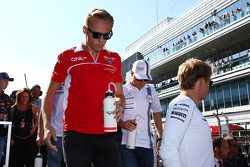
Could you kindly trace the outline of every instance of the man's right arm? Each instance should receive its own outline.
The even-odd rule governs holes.
[[[38,116],[38,126],[37,137],[36,142],[37,140],[37,145],[40,146],[42,145],[44,137],[43,138],[44,134],[44,130],[42,129],[44,129],[43,125],[42,112],[40,112]]]
[[[56,81],[51,81],[50,83],[47,91],[44,98],[42,108],[42,114],[44,129],[44,138],[48,147],[55,151],[57,150],[56,147],[51,144],[51,137],[56,138],[56,134],[55,133],[52,129],[51,124],[51,114],[53,109],[54,97],[57,90],[61,84],[62,83],[54,82]]]
[[[174,167],[181,167],[180,156],[179,148],[181,144],[190,123],[194,106],[190,104],[188,100],[184,101],[179,101],[174,104],[170,105],[168,111],[164,128],[161,146],[160,151],[161,157],[165,166]]]

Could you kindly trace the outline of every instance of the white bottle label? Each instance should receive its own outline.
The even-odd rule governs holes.
[[[117,123],[115,118],[113,117],[116,116],[112,113],[114,112],[116,108],[115,103],[115,98],[111,97],[113,96],[109,96],[104,99],[104,132],[116,132],[117,130]]]

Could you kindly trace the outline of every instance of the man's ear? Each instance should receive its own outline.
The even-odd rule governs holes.
[[[132,77],[134,74],[134,73],[131,69],[130,72]]]
[[[217,153],[217,155],[220,151],[219,147],[216,146],[214,149],[214,153]]]
[[[196,81],[195,85],[199,86],[198,87],[199,89],[201,82],[201,78],[200,78]]]
[[[86,36],[87,31],[87,27],[85,26],[83,26],[83,32]]]

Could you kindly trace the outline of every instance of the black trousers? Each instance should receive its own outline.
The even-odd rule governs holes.
[[[93,167],[91,166],[98,167],[120,167],[122,166],[120,154],[115,133],[107,134],[96,135],[94,134],[83,134],[72,131],[69,131],[65,133],[64,132],[63,141],[64,154],[65,158],[67,167]]]
[[[24,167],[25,164],[26,166],[27,167],[34,167],[34,160],[36,156],[37,145],[36,144],[36,134],[34,134],[34,135],[27,139],[14,139],[14,143],[11,147],[10,153],[10,157],[9,166],[12,167]]]

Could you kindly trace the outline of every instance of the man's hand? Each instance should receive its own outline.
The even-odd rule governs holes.
[[[39,131],[38,129],[37,136],[36,140],[37,146],[41,147],[44,143],[44,135],[43,131]]]
[[[160,153],[159,153],[162,139],[160,138],[158,138],[156,144],[156,153],[158,157]]]
[[[112,113],[116,116],[113,117],[117,120],[118,123],[120,121],[123,115],[123,110],[124,110],[122,106],[121,107],[121,102],[120,101],[116,101],[115,104],[116,108],[114,112]]]
[[[53,151],[57,152],[58,150],[56,146],[52,145],[51,140],[52,137],[53,139],[53,140],[57,141],[57,137],[56,134],[55,129],[51,127],[50,129],[46,128],[44,130],[44,139],[48,147]]]
[[[43,136],[40,136],[38,133],[36,140],[37,146],[40,147],[42,146],[44,142],[43,143],[44,139],[43,141]]]
[[[119,122],[119,126],[128,131],[132,131],[136,129],[137,124],[135,120],[130,120],[124,121],[120,120]]]
[[[36,129],[36,127],[32,127],[31,131],[30,129],[30,134],[33,135],[35,133]]]

